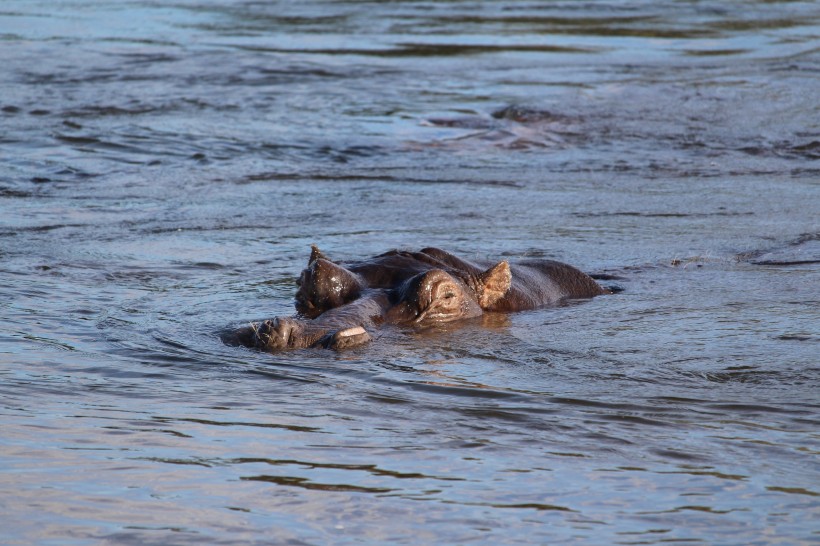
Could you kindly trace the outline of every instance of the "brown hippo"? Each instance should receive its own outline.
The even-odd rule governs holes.
[[[360,262],[333,263],[314,246],[308,264],[297,282],[296,307],[301,317],[277,318],[239,330],[234,337],[237,343],[267,350],[324,346],[338,349],[363,344],[370,340],[369,331],[383,324],[409,325],[423,328],[446,322],[480,316],[484,311],[505,312],[531,309],[555,304],[567,299],[592,297],[608,293],[589,276],[572,266],[551,260],[528,260],[510,265],[506,260],[492,264],[468,261],[440,249],[426,248],[418,252],[392,251]]]
[[[569,298],[587,298],[606,293],[592,278],[574,267],[553,260],[527,260],[511,264],[506,261],[494,263],[467,261],[441,249],[427,248],[414,252],[394,250],[363,261],[333,263],[313,245],[308,265],[299,278],[295,305],[300,314],[313,318],[325,311],[356,299],[368,288],[394,288],[407,279],[427,271],[440,269],[459,279],[471,289],[483,310],[509,312],[548,306]]]

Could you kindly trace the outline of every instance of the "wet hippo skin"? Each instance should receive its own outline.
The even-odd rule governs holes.
[[[363,261],[333,262],[314,245],[306,267],[299,277],[295,303],[298,317],[279,317],[240,329],[227,338],[226,342],[268,350],[314,347],[345,348],[367,343],[371,338],[369,333],[384,325],[403,325],[421,328],[479,316],[485,312],[511,312],[554,305],[568,299],[589,298],[609,292],[582,271],[566,264],[550,260],[528,260],[511,264],[505,260],[494,263],[465,260],[441,249],[427,248],[414,252],[393,250]]]

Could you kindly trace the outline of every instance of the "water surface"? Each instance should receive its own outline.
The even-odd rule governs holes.
[[[819,391],[820,287],[820,9],[812,2],[406,2],[38,2],[7,0],[0,9],[0,162],[0,527],[4,544],[502,543],[509,544],[812,544],[820,540]],[[477,320],[431,332],[382,331],[369,346],[345,352],[307,350],[273,355],[222,345],[218,332],[257,319],[292,313],[295,282],[313,243],[339,259],[358,259],[388,250],[435,245],[479,259],[552,258],[613,276],[622,293],[572,305]]]

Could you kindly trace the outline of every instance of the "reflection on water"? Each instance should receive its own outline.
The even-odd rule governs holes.
[[[405,543],[808,544],[817,538],[812,516],[818,509],[818,231],[818,11],[813,2],[690,3],[364,2],[119,4],[9,1],[0,12],[2,178],[0,182],[0,494],[4,543]],[[425,332],[384,329],[370,345],[345,352],[307,350],[273,355],[225,346],[217,334],[248,321],[292,313],[295,282],[313,243],[351,260],[398,247],[440,246],[474,258],[549,258],[573,263],[623,290],[610,296],[545,310],[495,316]]]

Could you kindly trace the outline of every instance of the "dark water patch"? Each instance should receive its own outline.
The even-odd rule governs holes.
[[[555,397],[550,397],[548,400],[552,403],[557,404],[575,406],[586,408],[597,408],[605,410],[633,411],[638,412],[648,409],[644,406],[632,404],[606,402],[577,398]]]
[[[590,217],[622,216],[629,217],[662,218],[702,218],[728,216],[726,217],[739,216],[752,216],[756,213],[750,211],[746,212],[719,210],[720,211],[691,213],[680,212],[650,212],[632,211],[578,212],[572,214],[583,218]]]
[[[589,140],[591,127],[582,127],[583,120],[579,117],[556,113],[541,109],[513,105],[493,112],[489,116],[481,115],[452,118],[429,118],[423,125],[453,129],[460,129],[464,132],[441,136],[429,145],[448,146],[457,149],[462,148],[466,150],[472,145],[482,144],[503,149],[516,150],[525,150],[537,148],[563,148],[581,145]]]
[[[182,343],[171,338],[161,332],[154,332],[152,336],[159,344],[158,349],[162,350],[164,348],[167,352],[167,349],[173,350],[178,354],[185,354],[191,352],[191,349],[188,343]],[[187,359],[193,362],[197,361],[194,359]]]
[[[356,79],[377,76],[386,76],[397,72],[389,69],[378,69],[374,67],[362,67],[355,69],[336,70],[331,67],[318,65],[304,64],[292,64],[281,68],[257,68],[258,72],[266,78],[255,83],[263,84],[293,83],[297,81],[303,81],[331,79]]]
[[[686,55],[694,57],[707,57],[730,56],[737,56],[751,53],[754,50],[748,49],[739,49],[708,49],[686,50],[682,51]]]
[[[738,511],[734,509],[722,510],[702,505],[683,505],[671,509],[658,512],[647,512],[644,514],[670,514],[688,511],[704,512],[704,513],[720,515],[727,514]],[[665,540],[661,542],[703,542],[699,539],[683,539],[681,540]]]
[[[158,63],[171,63],[181,61],[181,56],[162,52],[153,53],[135,52],[125,52],[121,51],[116,53],[111,53],[109,54],[125,61],[126,64],[135,65],[154,65]]]
[[[511,105],[499,109],[491,113],[492,118],[500,120],[508,120],[524,124],[544,123],[548,122],[561,121],[565,122],[577,120],[568,116],[537,108],[519,105]]]
[[[473,178],[451,179],[431,176],[427,178],[391,175],[387,173],[381,174],[370,174],[366,172],[342,174],[330,174],[322,172],[303,173],[283,172],[265,172],[244,176],[243,183],[277,181],[290,182],[294,181],[303,182],[322,181],[345,182],[377,182],[389,184],[399,184],[403,183],[436,185],[445,184],[456,184],[486,186],[496,186],[518,188],[524,186],[520,183],[508,180],[490,180]]]
[[[729,474],[709,469],[709,467],[683,467],[679,470],[671,471],[659,471],[658,474],[684,474],[692,476],[704,476],[717,478],[721,480],[738,481],[744,481],[749,479],[749,476],[738,474]]]
[[[159,380],[163,380],[172,379],[177,374],[174,372],[166,373],[154,371],[132,371],[116,369],[106,365],[101,366],[79,367],[73,367],[72,371],[75,373],[93,375],[113,379],[132,379],[140,381]],[[165,367],[170,368],[173,366],[189,363],[191,359],[180,359],[175,362],[172,359],[164,360]]]
[[[816,169],[797,168],[790,170],[790,174],[795,177],[816,177],[820,176],[820,168]]]
[[[776,339],[786,341],[820,341],[820,336],[816,336],[809,334],[785,334],[777,336]]]
[[[690,39],[716,37],[717,33],[713,31],[695,27],[681,28],[654,14],[630,15],[621,15],[613,12],[611,17],[601,18],[582,13],[563,16],[546,16],[539,14],[543,7],[535,5],[523,5],[509,10],[484,16],[466,12],[451,16],[446,15],[422,20],[422,24],[435,27],[457,22],[476,27],[485,32],[502,30],[504,34],[527,33],[538,35],[594,36],[612,38],[628,37],[666,39]],[[512,13],[516,11],[529,13],[519,15]],[[570,12],[574,10],[564,8],[561,10]]]
[[[100,176],[100,174],[96,173],[88,172],[78,168],[74,167],[67,167],[56,171],[55,175],[56,174],[60,176],[70,176],[82,180],[93,178]]]
[[[820,263],[820,233],[805,233],[794,239],[763,249],[746,251],[737,255],[737,260],[749,262],[755,265],[774,266],[790,266],[811,265]]]
[[[789,144],[783,147],[784,150],[791,154],[801,158],[812,159],[820,159],[820,141],[814,140],[804,144]]]
[[[0,186],[0,197],[5,198],[28,198],[33,196],[35,192],[31,192],[5,186]],[[0,237],[5,236],[11,236],[16,235],[17,229],[7,230],[0,229]]]
[[[525,150],[533,148],[564,146],[570,141],[577,143],[583,139],[582,132],[577,126],[580,119],[532,107],[517,105],[510,105],[494,111],[488,116],[479,115],[454,118],[428,118],[425,123],[438,127],[467,130],[472,132],[455,136],[449,136],[427,144],[435,146],[466,147],[481,143],[495,147],[516,150]]]
[[[343,79],[354,79],[361,76],[348,73],[336,73],[328,69],[299,67],[275,69],[268,69],[256,67],[239,74],[215,74],[210,77],[211,82],[216,85],[233,88],[243,87],[264,89],[276,86],[284,86],[309,83],[315,80],[317,83],[324,80]]]
[[[26,232],[35,233],[42,233],[73,228],[82,228],[89,227],[85,224],[79,224],[71,223],[69,224],[39,225],[25,226],[19,226],[12,228],[0,229],[0,236],[4,236],[15,235]]]
[[[794,266],[816,264],[820,264],[820,259],[814,259],[810,260],[791,260],[787,261],[777,260],[759,260],[753,263],[757,265],[789,266]]]
[[[613,415],[598,415],[598,418],[607,421],[613,421],[621,424],[647,426],[658,427],[664,427],[677,426],[673,423],[649,418],[636,415],[624,414],[615,414]]]
[[[710,459],[703,454],[676,449],[651,449],[650,451],[654,454],[666,460],[696,462],[706,462]]]
[[[150,147],[145,146],[145,142],[141,142],[139,146],[132,143],[117,142],[112,140],[97,136],[92,136],[70,135],[59,133],[55,133],[53,138],[64,143],[77,146],[79,150],[91,150],[116,152],[119,155],[108,156],[109,159],[120,162],[131,164],[138,164],[144,162],[125,156],[125,154],[134,154],[142,156],[152,156],[156,154]],[[142,140],[134,135],[122,135],[125,139]]]
[[[813,17],[789,18],[776,17],[770,18],[729,19],[707,22],[705,26],[722,31],[741,32],[787,29],[792,29],[800,27],[816,25],[820,19],[815,13]]]
[[[355,56],[385,58],[395,58],[460,57],[478,55],[505,53],[542,53],[583,54],[600,53],[603,49],[594,47],[581,47],[535,44],[490,44],[424,43],[397,43],[391,48],[353,48],[349,47],[327,48],[287,48],[235,45],[235,48],[249,51],[286,54],[302,54],[344,56]]]
[[[178,438],[192,438],[194,437],[171,429],[161,429],[146,427],[140,423],[136,423],[133,428],[129,428],[116,426],[111,426],[99,427],[103,430],[110,431],[113,433],[129,434],[140,433],[156,433],[169,435]]]
[[[310,490],[317,490],[335,492],[369,493],[380,494],[388,493],[395,490],[390,488],[373,487],[369,487],[346,484],[334,484],[313,482],[309,478],[285,476],[258,475],[256,476],[242,476],[239,480],[246,481],[256,481],[272,483],[277,485],[302,488]]]
[[[781,372],[775,371],[751,370],[753,371],[738,371],[716,372],[702,372],[701,376],[708,381],[719,383],[726,383],[733,382],[754,384],[775,383],[783,379]]]
[[[815,497],[820,497],[820,493],[807,489],[800,487],[793,487],[771,486],[767,486],[766,490],[780,492],[790,494],[803,495]]]
[[[304,469],[325,469],[361,472],[380,477],[387,477],[404,480],[409,479],[419,479],[443,481],[466,481],[462,478],[447,476],[433,476],[415,472],[409,473],[390,470],[381,468],[374,464],[357,464],[327,463],[289,459],[247,458],[240,458],[220,461],[219,464],[226,465],[257,464],[262,464],[272,466],[297,466]]]
[[[455,408],[457,412],[468,417],[476,418],[476,422],[482,422],[490,420],[503,422],[520,423],[535,422],[536,420],[531,418],[526,412],[511,411],[510,409],[504,409],[488,407],[470,407],[466,408]]]
[[[550,9],[536,4],[523,4],[516,6],[506,6],[498,13],[487,15],[477,14],[466,12],[458,15],[450,16],[446,15],[428,19],[429,24],[438,21],[471,23],[500,23],[514,25],[518,24],[527,25],[533,24],[542,25],[576,27],[608,27],[614,25],[624,25],[638,23],[654,24],[660,22],[660,18],[654,15],[622,15],[615,13],[614,6],[608,6],[608,10],[613,10],[605,17],[596,17],[579,13],[565,16],[546,16],[538,13]],[[517,11],[528,11],[527,15],[513,15]],[[562,10],[569,8],[569,5],[562,6]]]
[[[110,116],[136,116],[156,112],[164,109],[156,106],[142,105],[137,105],[130,107],[126,107],[110,105],[88,105],[80,108],[63,111],[60,115],[64,117],[81,118],[91,117],[94,118]],[[67,121],[63,124],[75,129],[82,129],[81,125]]]
[[[120,544],[138,544],[146,546],[162,546],[166,544],[192,545],[201,544],[203,539],[201,532],[191,528],[177,526],[127,525],[122,527],[126,532],[99,532],[88,535],[88,539],[97,540]],[[216,546],[236,544],[236,540],[232,538],[210,540]],[[86,536],[81,533],[77,533],[81,536]]]
[[[477,116],[472,117],[452,118],[431,118],[425,121],[437,127],[482,130],[487,130],[499,126],[493,120]]]
[[[608,444],[620,446],[633,446],[637,444],[634,441],[620,436],[615,436],[601,432],[591,432],[584,435],[584,437],[592,442],[596,445],[604,444]]]
[[[240,223],[232,224],[230,220],[217,219],[213,225],[189,225],[191,224],[177,226],[171,225],[163,227],[153,227],[147,226],[139,230],[145,234],[157,235],[180,233],[200,233],[228,231],[241,231],[245,230],[258,232],[271,229],[271,224],[250,224]],[[195,264],[187,264],[182,268],[195,268],[200,267]],[[201,263],[207,264],[206,261]],[[219,265],[213,263],[211,265]]]
[[[427,382],[408,382],[407,387],[413,390],[431,394],[469,398],[494,399],[504,399],[506,400],[519,398],[521,395],[512,392],[508,392],[485,389],[460,387],[448,385],[439,385]]]
[[[166,464],[178,465],[187,466],[200,466],[206,468],[212,468],[212,464],[204,461],[192,459],[180,459],[158,458],[144,458],[139,460],[144,460],[152,462],[156,462]],[[183,435],[185,437],[189,437],[191,436]]]
[[[254,5],[248,5],[229,10],[230,23],[225,25],[213,24],[206,27],[209,31],[215,31],[229,35],[233,33],[263,32],[275,28],[288,28],[299,27],[306,31],[318,31],[325,27],[344,26],[351,18],[352,14],[337,11],[333,16],[317,14],[307,14],[301,15],[291,14],[271,13],[266,10],[255,9]]]
[[[19,334],[24,340],[33,342],[39,344],[46,345],[50,347],[66,351],[77,351],[76,347],[68,343],[63,342],[59,340],[41,335],[36,335],[24,332],[19,332]]]
[[[198,262],[190,264],[186,263],[180,265],[180,269],[184,270],[188,269],[197,270],[210,270],[210,271],[223,269],[227,267],[223,264],[218,263],[214,262]]]
[[[54,136],[56,139],[70,144],[97,144],[102,142],[98,137],[86,136],[64,135],[65,134],[56,133]]]
[[[466,502],[461,502],[449,501],[454,504],[461,504],[467,506],[489,507],[503,509],[517,509],[543,511],[574,512],[578,512],[577,511],[565,506],[539,503],[514,503],[510,504],[500,503],[488,503]]]
[[[84,72],[69,71],[37,72],[27,69],[18,70],[19,77],[24,83],[34,86],[68,86],[91,85],[102,85],[115,83],[134,84],[148,84],[152,82],[162,82],[166,77],[160,74],[138,73],[129,71],[124,72],[117,68],[94,68]],[[44,109],[36,109],[29,112],[31,115],[38,116],[50,115],[52,111]]]
[[[331,146],[323,145],[315,148],[308,148],[308,155],[314,156],[323,159],[329,159],[338,163],[347,163],[357,158],[364,157],[368,157],[380,154],[379,149],[375,147],[367,146],[350,146],[340,149],[335,148]]]
[[[794,408],[785,408],[761,405],[724,403],[722,404],[707,404],[706,407],[724,412],[739,413],[744,414],[777,413],[797,415],[808,415],[812,412],[807,409],[801,409],[799,406]]]
[[[111,270],[102,273],[105,280],[117,283],[124,283],[128,284],[135,283],[142,285],[154,283],[158,281],[169,280],[179,280],[183,277],[175,272],[162,269],[152,270],[136,266],[117,270]]]
[[[820,159],[820,141],[813,140],[808,142],[798,144],[791,141],[783,141],[768,145],[749,145],[738,148],[739,151],[749,155],[761,157],[772,156],[794,159],[813,160]]]
[[[305,385],[315,384],[317,381],[315,377],[307,377],[302,373],[298,371],[279,370],[268,365],[263,365],[253,369],[243,369],[243,373],[254,376],[257,378],[272,381],[279,383],[284,381],[297,383]]]
[[[377,403],[384,404],[392,406],[416,405],[413,401],[406,397],[393,394],[377,393],[367,393],[367,399]],[[402,371],[409,372],[413,371],[408,366],[403,371],[400,366],[394,368]]]
[[[109,36],[107,37],[100,37],[99,40],[102,43],[124,44],[131,45],[135,44],[142,45],[166,47],[179,47],[182,45],[177,42],[161,39],[144,38],[134,37],[116,37]]]
[[[152,420],[162,423],[190,423],[210,426],[223,427],[243,427],[271,429],[279,429],[288,430],[294,432],[302,432],[323,434],[329,433],[316,427],[294,425],[274,423],[220,421],[204,419],[177,417],[173,417],[153,416]]]

